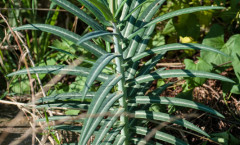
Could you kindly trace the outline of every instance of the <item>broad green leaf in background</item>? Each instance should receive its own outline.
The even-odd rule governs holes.
[[[67,92],[77,92],[75,91],[80,92],[83,90],[83,89],[85,85],[84,81],[85,82],[86,81],[86,77],[77,76],[75,79],[75,81],[69,85],[69,91]]]
[[[188,14],[184,15],[178,16],[178,18],[173,19],[173,23],[178,34],[178,36],[187,37],[191,37],[195,39],[193,40],[197,40],[200,35],[200,27],[199,22],[195,14]],[[186,28],[187,26],[187,30]]]
[[[198,57],[198,59],[197,63],[196,63],[189,59],[185,59],[184,61],[185,67],[185,69],[192,70],[196,70],[210,72],[212,70],[213,66],[204,61],[202,58]],[[187,83],[193,87],[199,86],[203,84],[206,80],[205,78],[186,78]]]
[[[21,76],[19,77],[15,77],[12,81],[10,85],[10,89],[13,93],[20,94],[30,94],[30,89],[29,87],[30,83],[29,85],[29,80],[27,76]]]
[[[240,84],[238,83],[239,84],[234,84],[226,82],[222,82],[222,89],[224,98],[228,93],[229,95],[229,91],[230,92],[234,94],[240,94]],[[232,80],[236,81],[234,82],[238,82],[240,81],[236,78]]]
[[[213,24],[210,30],[207,34],[203,41],[203,44],[217,49],[221,49],[225,43],[224,40],[224,30],[222,26],[218,24]]]
[[[75,54],[77,50],[73,48],[74,43],[70,41],[65,39],[62,39],[60,40],[57,39],[52,42],[52,47],[54,47],[53,50],[54,48],[61,49],[70,53],[71,54]]]
[[[239,145],[240,143],[240,139],[239,139],[235,137],[228,131],[224,132],[216,133],[211,134],[212,138],[211,139],[221,144],[222,145]]]
[[[70,109],[64,112],[66,113],[64,114],[69,115],[78,115],[80,112],[80,110],[72,110]]]
[[[199,11],[201,12],[196,12],[196,13],[195,17],[196,15],[199,21],[199,24],[205,28],[205,27],[210,25],[212,20],[214,11]]]
[[[224,44],[224,32],[222,27],[218,25],[213,25],[210,31],[207,35],[203,41],[203,45],[207,45],[208,46],[213,47],[223,52],[228,55],[229,55],[229,57],[228,57],[214,53],[201,50],[201,58],[208,63],[212,65],[219,65],[225,63],[229,61],[231,61],[231,56],[230,58],[231,52],[232,54],[232,49],[234,49],[231,43],[232,42],[226,42],[228,43]]]
[[[239,49],[240,45],[240,34],[235,34],[237,35],[234,35],[229,39],[227,43],[228,43],[229,47],[231,47],[232,53],[232,58],[233,56],[232,62],[232,66],[233,64],[234,71],[239,81],[240,84],[240,47]]]
[[[151,39],[149,47],[152,48],[153,47],[157,47],[165,44],[165,37],[160,33],[156,33],[152,39]]]
[[[163,35],[169,35],[174,32],[176,31],[176,30],[173,23],[173,19],[170,19],[165,26],[162,32]]]

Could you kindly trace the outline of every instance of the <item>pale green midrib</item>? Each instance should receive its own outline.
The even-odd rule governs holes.
[[[196,104],[190,103],[189,102],[185,100],[187,102],[181,102],[180,104],[184,105],[182,106],[187,105],[192,107],[188,107],[191,108],[198,108],[198,107],[202,108],[203,107]],[[150,102],[155,100],[153,98],[149,99],[151,98],[142,98],[144,99],[137,98],[137,100],[136,98],[137,102]],[[161,103],[168,103],[169,101],[170,100],[161,99],[161,101],[160,99]],[[179,104],[179,102],[174,100],[171,100],[171,104],[176,104],[174,103]],[[209,110],[207,111],[211,112],[213,111],[209,108],[204,108],[204,110]],[[160,101],[156,99],[156,103],[158,101]]]
[[[220,76],[215,74],[210,74],[212,73],[205,74],[196,72],[190,73],[192,72],[186,73],[188,72],[168,72],[164,74],[163,73],[159,75],[161,76],[159,77],[163,77],[171,75],[196,75],[196,77],[203,77],[208,78],[209,76],[215,79],[221,79],[219,80],[224,79]],[[139,78],[136,78],[136,81],[140,81],[141,83],[141,81],[149,78],[153,78],[153,76],[151,75],[147,75]]]

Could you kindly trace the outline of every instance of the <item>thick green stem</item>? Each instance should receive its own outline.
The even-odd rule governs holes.
[[[117,57],[115,60],[116,66],[116,72],[121,74],[123,75],[122,79],[118,82],[118,91],[124,92],[122,93],[124,94],[123,96],[119,101],[120,107],[124,108],[126,112],[128,110],[127,105],[126,99],[127,97],[127,92],[125,86],[124,87],[125,81],[124,70],[122,66],[123,62],[123,54],[122,50],[119,45],[119,41],[116,35],[113,36],[114,44],[114,49],[116,54],[121,54],[121,57]],[[123,115],[121,116],[120,117],[120,121],[124,122],[125,124],[125,126],[121,132],[121,135],[126,136],[126,140],[124,144],[124,145],[128,145],[129,144],[128,141],[129,136],[128,131],[128,120],[127,116]],[[113,22],[113,31],[114,33],[118,33],[116,25]]]

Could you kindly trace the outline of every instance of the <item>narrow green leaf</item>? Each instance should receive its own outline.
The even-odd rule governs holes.
[[[124,123],[121,122],[119,123],[115,126],[114,124],[115,127],[109,132],[104,140],[101,144],[102,145],[112,145],[112,143],[116,138],[116,137],[120,132],[124,126]]]
[[[124,142],[126,138],[126,136],[120,135],[118,135],[115,140],[113,144],[114,145],[123,145]]]
[[[184,59],[185,69],[192,70],[198,70],[207,72],[211,72],[211,71],[213,68],[214,67],[207,62],[202,59],[203,58],[197,57],[197,63],[196,63],[192,60],[188,59]],[[196,87],[201,86],[202,86],[206,80],[207,79],[199,78],[187,78],[185,79],[188,86]]]
[[[129,44],[132,46],[128,47],[129,49],[127,53],[127,55],[133,56],[134,55],[142,53],[147,47],[147,46],[149,42],[150,37],[149,36],[151,35],[155,28],[155,26],[150,26],[152,27],[147,28],[144,33],[144,36],[148,36],[147,37],[142,39],[140,43],[138,41],[134,41],[131,43]],[[136,61],[138,62],[134,62],[134,64],[126,71],[128,72],[130,72],[126,74],[126,80],[129,79],[135,78],[137,69],[139,66],[140,61]]]
[[[84,110],[88,110],[89,106],[89,104],[80,102],[79,100],[79,102],[75,101],[76,102],[66,102],[58,103],[60,102],[56,103],[53,103],[49,104],[51,103],[47,104],[39,105],[35,108],[43,108],[54,109],[52,108],[58,109],[62,109],[60,108],[65,109],[75,109]]]
[[[77,58],[79,57],[69,52],[62,49],[59,49],[53,46],[49,46],[49,48],[53,49],[60,52],[68,55],[73,56]]]
[[[169,114],[159,112],[143,111],[137,111],[133,112],[135,118],[144,119],[152,120],[156,120],[166,122],[175,123],[179,125],[187,128],[197,132],[205,136],[210,137],[208,134],[193,124],[188,121],[184,119],[180,119],[176,118],[173,116],[167,115]]]
[[[29,74],[30,73],[33,74],[37,73],[42,74],[49,74],[47,73],[56,74],[66,74],[71,75],[82,76],[87,77],[90,73],[89,68],[79,67],[73,66],[55,65],[53,66],[47,66],[33,67],[28,69],[30,70],[23,69],[9,74],[7,75],[8,77],[12,76],[17,75],[27,74],[29,70]],[[100,74],[99,76],[98,74],[97,80],[105,82],[103,81],[106,81],[109,77],[109,76],[105,74]]]
[[[137,92],[140,88],[144,88],[146,84],[144,83],[140,84],[137,84],[133,86],[128,87],[127,89],[127,93],[129,97],[133,97]],[[142,94],[145,94],[143,91]]]
[[[93,19],[83,11],[80,9],[75,5],[66,0],[51,0],[54,2],[58,5],[66,10],[71,13],[78,17],[80,19],[87,24],[93,28],[93,29],[98,30],[103,30],[103,29],[98,23],[98,22]]]
[[[35,102],[38,103],[50,102],[57,101],[70,100],[74,100],[79,99],[79,102],[82,97],[82,93],[62,93],[64,94],[60,94],[52,95],[41,98]],[[91,99],[96,95],[94,94],[96,93],[92,92],[87,94],[85,99]]]
[[[151,94],[151,95],[156,96],[158,96],[163,93],[164,90],[166,90],[166,88],[174,84],[174,82],[170,82],[170,83],[165,84],[162,86],[155,89]]]
[[[103,118],[104,116],[102,115],[101,117],[101,113],[102,114],[108,113],[107,112],[113,105],[113,104],[123,96],[123,94],[118,92],[115,96],[115,94],[111,95],[108,96],[110,97],[107,97],[101,105],[101,107],[100,107],[98,112],[96,113],[100,115],[100,116],[96,117],[95,118],[90,127],[88,130],[88,132],[83,136],[85,136],[85,140],[83,141],[84,143],[88,141],[91,136],[96,128],[97,128],[100,122]],[[116,119],[119,117],[120,114],[117,112],[119,114],[114,114],[117,115],[119,116],[117,117],[115,115]],[[102,136],[103,138],[105,135],[106,134],[102,134],[104,132],[101,132]],[[111,127],[112,126],[108,126],[110,130]],[[113,121],[112,125],[114,123]],[[105,129],[107,129],[106,127]]]
[[[138,22],[137,27],[138,27],[141,26],[139,27],[143,26],[143,24],[148,22],[152,20],[153,17],[162,5],[166,0],[153,0],[153,1],[143,12],[138,19]]]
[[[123,75],[117,74],[115,75],[113,75],[106,81],[104,83],[98,90],[95,97],[93,99],[88,110],[88,114],[91,116],[88,118],[86,118],[84,123],[83,132],[81,136],[80,135],[80,139],[79,143],[80,145],[85,144],[86,144],[86,142],[84,143],[83,142],[85,139],[85,135],[87,134],[88,130],[90,127],[94,119],[94,118],[90,117],[92,116],[96,114],[101,106],[102,103],[108,94],[115,85],[121,80],[122,76]]]
[[[129,19],[126,23],[126,25],[123,32],[122,33],[123,37],[125,38],[132,33],[134,28],[134,24],[136,23],[136,18],[137,18],[140,11],[140,9],[138,9],[134,12],[133,13]],[[131,3],[130,10],[132,10],[137,7],[137,6],[143,2],[143,0],[133,0]]]
[[[144,94],[145,94],[149,88],[152,84],[152,81],[149,82],[140,84],[137,84],[132,87],[130,88],[132,89],[128,88],[129,96],[135,96],[136,93],[141,94],[139,93]],[[162,71],[166,69],[165,68],[162,68],[158,69],[158,71]]]
[[[139,76],[144,75],[150,72],[153,67],[155,67],[155,66],[161,59],[164,55],[166,53],[163,53],[159,54],[151,59],[147,62],[143,65],[145,66],[140,67],[142,68],[140,69],[138,74],[137,75]],[[161,68],[160,71],[161,71],[166,68]]]
[[[200,50],[204,50],[213,52],[221,54],[226,56],[227,55],[222,52],[214,48],[207,46],[199,44],[189,43],[172,43],[174,44],[169,44],[165,45],[150,49],[151,50],[146,51],[136,55],[129,60],[131,62],[135,62],[145,57],[153,54],[157,54],[162,53],[166,51],[174,50],[189,49]]]
[[[123,113],[124,109],[123,108],[119,108],[117,112],[115,112],[114,116],[109,119],[109,121],[108,121],[102,126],[101,127],[98,134],[95,136],[95,140],[94,140],[93,144],[100,144],[100,143],[106,135],[107,133],[111,128],[115,122],[119,117],[119,115]]]
[[[96,0],[88,0],[101,11],[106,20],[111,21],[115,20],[113,18],[113,16],[111,12],[110,9],[100,2]]]
[[[131,138],[130,142],[131,142],[135,145],[162,145],[162,144],[152,141],[147,141],[143,140],[140,138]]]
[[[149,1],[143,1],[145,2],[141,3],[134,8],[134,9],[130,11],[126,17],[125,17],[123,21],[125,21],[137,10],[141,8],[144,4],[149,3]]]
[[[78,145],[77,141],[76,143],[64,143],[61,145]]]
[[[160,131],[156,131],[155,136],[154,134],[153,138],[164,141],[171,144],[182,145],[188,145],[188,144],[181,140],[171,135],[164,133]],[[134,133],[139,134],[145,136],[149,133],[151,132],[151,130],[143,127],[137,126],[136,127],[132,127],[131,129]]]
[[[116,57],[120,56],[121,55],[111,54],[113,53],[109,53],[107,54],[106,54],[100,57],[96,62],[91,69],[91,70],[87,78],[84,88],[82,92],[83,94],[82,99],[84,99],[86,94],[87,94],[87,92],[95,80],[102,71],[106,65],[108,65],[110,61]]]
[[[100,30],[96,31],[95,31],[88,33],[80,38],[76,44],[79,45],[83,42],[90,40],[94,38],[95,38],[108,35],[118,35],[118,34],[106,31]]]
[[[215,79],[228,82],[235,83],[234,81],[223,76],[217,74],[206,72],[200,71],[188,70],[177,69],[173,70],[166,70],[158,72],[157,71],[150,74],[140,76],[133,80],[130,84],[133,83],[133,84],[137,83],[138,84],[142,83],[159,79],[175,77],[197,77],[204,78]]]
[[[106,6],[104,7],[109,7],[109,5],[108,0],[101,0],[101,2]]]
[[[46,32],[51,33],[60,37],[71,41],[75,43],[76,44],[81,37],[81,36],[74,33],[65,29],[55,26],[44,24],[27,24],[29,25],[25,25],[15,28],[14,31],[25,30],[40,30]],[[101,48],[101,47],[94,44],[94,43],[87,41],[89,42],[83,42],[80,46],[82,47],[88,51],[99,57],[102,55],[107,53],[106,51]]]
[[[166,20],[170,18],[174,18],[173,17],[185,14],[187,14],[199,11],[209,10],[220,9],[224,9],[224,7],[210,6],[202,6],[198,7],[194,7],[186,8],[178,10],[171,12],[168,13],[158,17],[151,21],[145,24],[144,25],[144,26],[137,30],[132,34],[127,37],[129,39],[133,38],[135,36],[139,33],[140,33],[141,29],[143,29],[152,25],[154,25],[159,22]]]
[[[136,96],[135,98],[130,100],[129,103],[147,104],[151,104],[156,103],[161,104],[165,104],[178,106],[191,108],[207,112],[223,118],[224,118],[224,116],[215,110],[202,104],[192,101],[184,99],[170,97],[166,97],[150,96]]]
[[[146,48],[148,43],[149,38],[146,37],[149,37],[152,33],[154,29],[155,31],[155,25],[153,25],[151,26],[143,29],[139,31],[138,35],[136,36],[131,37],[130,46],[129,46],[127,51],[127,55],[124,55],[124,58],[128,58],[134,56],[136,50],[138,47],[140,51],[137,52],[141,53],[141,49],[143,52]],[[148,6],[137,20],[137,22],[134,27],[134,30],[138,29],[138,28],[143,26],[145,22],[146,23],[153,19],[153,17],[157,11],[158,11],[161,6],[165,1],[166,0],[157,0],[153,2]],[[144,40],[142,40],[138,38],[142,38]],[[141,46],[142,48],[139,47],[140,44]],[[136,37],[133,39],[131,38]],[[131,33],[130,35],[132,35]],[[146,38],[143,38],[144,37]],[[139,42],[140,40],[140,43]],[[143,45],[144,44],[146,45]]]
[[[81,126],[77,126],[63,125],[59,125],[55,126],[52,126],[53,129],[58,130],[70,131],[74,132],[81,133],[82,126],[81,128]]]
[[[127,0],[123,0],[125,1],[122,1],[120,5],[118,7],[114,16],[116,19],[123,8],[124,4],[128,1]]]
[[[107,26],[110,26],[111,25],[109,21],[106,20],[100,10],[93,5],[92,3],[87,0],[77,0],[81,3],[89,10],[96,16],[99,21],[100,19],[100,22]]]
[[[114,18],[115,18],[114,15],[115,17],[115,13],[117,8],[117,4],[116,0],[103,0],[105,1],[109,1],[105,3],[107,3],[107,8],[108,6],[110,10]]]

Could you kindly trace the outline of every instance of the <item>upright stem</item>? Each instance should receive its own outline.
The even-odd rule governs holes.
[[[123,75],[122,79],[118,82],[118,91],[124,92],[122,93],[124,94],[123,96],[119,101],[120,107],[124,108],[126,112],[128,110],[127,105],[126,99],[127,97],[127,92],[125,86],[124,88],[125,81],[124,70],[122,66],[123,62],[123,54],[122,50],[119,45],[119,41],[116,35],[113,36],[114,44],[114,50],[116,54],[121,54],[121,57],[117,57],[115,58],[116,68],[117,73],[119,73]],[[125,115],[121,115],[120,117],[120,121],[125,123],[125,125],[122,131],[121,130],[121,135],[126,136],[126,140],[124,144],[124,145],[128,145],[129,144],[128,141],[129,134],[128,133],[128,119]],[[113,31],[114,33],[118,33],[117,28],[114,22],[113,25]]]

